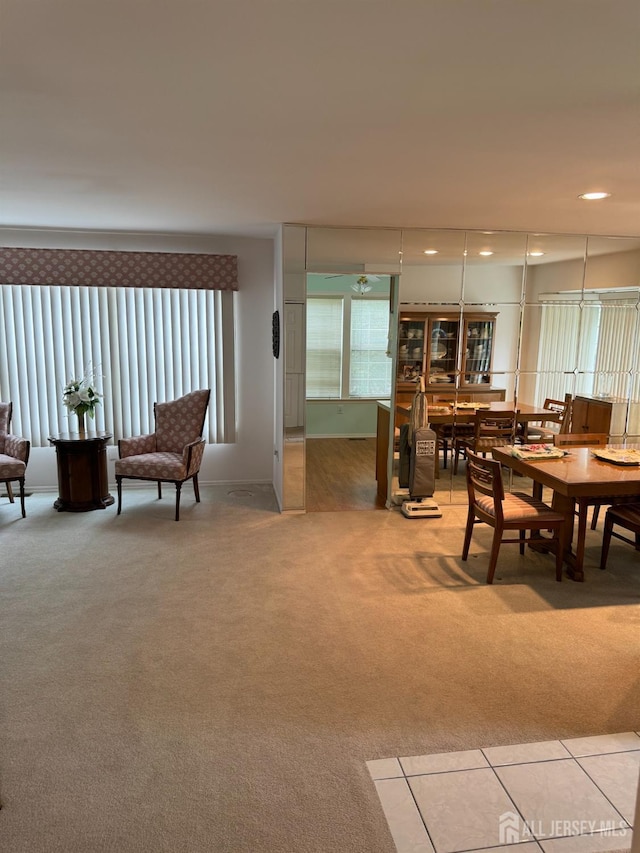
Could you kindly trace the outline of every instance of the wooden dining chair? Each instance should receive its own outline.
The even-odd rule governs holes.
[[[454,438],[453,467],[453,473],[457,474],[459,456],[470,451],[486,455],[492,447],[513,445],[515,441],[516,423],[517,414],[515,410],[505,410],[501,412],[491,412],[484,410],[480,410],[475,413],[472,435],[458,435]]]
[[[606,567],[611,538],[614,537],[634,546],[636,551],[640,551],[640,502],[631,504],[611,506],[606,512],[601,555],[600,568],[603,571]],[[633,533],[635,537],[632,539],[614,530],[614,524]]]
[[[523,432],[523,440],[530,443],[553,443],[555,436],[569,432],[571,412],[571,396],[567,394],[564,401],[551,398],[546,398],[543,405],[543,409],[553,415],[552,419],[524,425]]]
[[[475,523],[485,523],[494,528],[487,578],[488,585],[493,581],[501,543],[519,543],[521,556],[525,554],[526,531],[551,531],[553,536],[544,540],[556,552],[556,580],[561,582],[566,523],[565,516],[542,502],[522,493],[505,493],[500,462],[482,457],[467,449],[467,465],[466,472],[469,507],[462,556],[463,561],[467,560],[473,530]],[[518,531],[518,538],[505,538],[505,531]]]
[[[453,454],[453,443],[455,437],[467,437],[473,434],[473,424],[461,424],[453,422],[449,424],[440,424],[437,429],[439,448],[443,454],[443,468],[446,469],[449,453]],[[431,400],[434,405],[440,406],[445,405],[451,405],[457,402],[471,402],[472,394],[451,394],[445,395],[433,394]],[[452,407],[452,412],[456,411]]]

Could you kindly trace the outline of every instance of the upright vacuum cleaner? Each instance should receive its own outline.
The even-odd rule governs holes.
[[[428,427],[428,408],[425,390],[424,377],[421,376],[416,394],[412,406],[407,440],[410,452],[409,479],[409,499],[402,502],[401,512],[408,518],[442,517],[442,513],[433,497],[435,486],[435,466],[438,462],[437,434]]]

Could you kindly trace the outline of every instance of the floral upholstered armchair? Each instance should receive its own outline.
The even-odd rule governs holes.
[[[25,474],[30,452],[30,443],[27,439],[10,434],[9,430],[12,414],[12,403],[0,403],[0,481],[5,483],[10,502],[14,504],[14,499],[11,482],[19,482],[22,517],[26,517],[24,498],[24,490]]]
[[[182,484],[192,478],[196,502],[200,501],[198,475],[204,451],[205,441],[202,437],[203,428],[210,397],[210,390],[197,390],[171,402],[154,404],[155,433],[123,439],[118,442],[120,458],[115,462],[115,472],[118,496],[117,514],[121,514],[122,482],[124,478],[157,481],[158,485],[158,499],[162,497],[162,482],[173,482],[176,487],[175,521],[179,520],[180,499]]]

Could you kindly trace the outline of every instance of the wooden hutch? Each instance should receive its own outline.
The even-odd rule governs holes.
[[[399,316],[396,400],[399,404],[410,403],[414,397],[418,380],[423,374],[427,393],[440,398],[453,398],[457,391],[458,398],[473,401],[504,401],[506,391],[491,387],[491,373],[494,351],[495,313],[448,313],[408,311],[401,311]]]

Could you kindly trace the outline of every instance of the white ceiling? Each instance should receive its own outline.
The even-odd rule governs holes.
[[[2,195],[0,224],[8,226],[269,235],[280,222],[332,225],[500,229],[640,236],[640,2],[634,0],[98,0],[2,0]],[[578,201],[579,192],[606,188],[613,196],[600,204]]]

